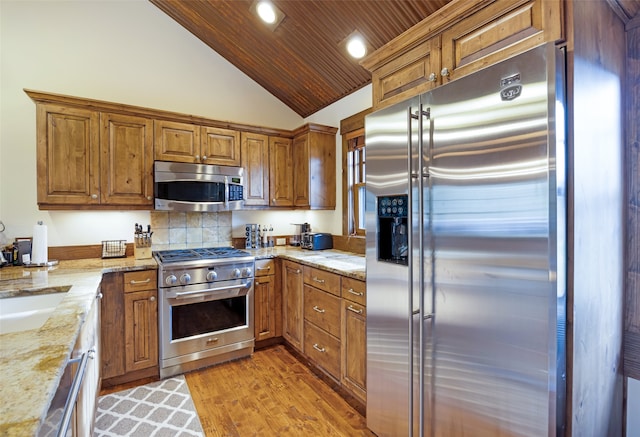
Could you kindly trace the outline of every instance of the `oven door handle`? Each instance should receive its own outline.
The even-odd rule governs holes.
[[[174,298],[178,299],[182,299],[192,297],[195,295],[205,295],[221,291],[244,288],[250,288],[252,282],[246,282],[248,283],[226,286],[213,288],[205,290],[199,290],[184,292],[176,292]]]

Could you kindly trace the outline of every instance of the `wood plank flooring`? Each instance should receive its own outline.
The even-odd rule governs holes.
[[[325,383],[316,376],[281,345],[256,351],[251,358],[243,359],[191,372],[185,376],[203,427],[207,437],[224,436],[375,436],[366,426],[366,420]]]

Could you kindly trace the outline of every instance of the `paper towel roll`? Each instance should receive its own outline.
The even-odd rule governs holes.
[[[44,264],[48,262],[47,226],[43,224],[40,220],[37,225],[34,225],[33,232],[32,248],[31,259],[31,264]]]

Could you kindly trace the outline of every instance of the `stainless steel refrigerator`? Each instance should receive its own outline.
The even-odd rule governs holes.
[[[552,45],[545,45],[396,105],[375,112],[366,117],[367,343],[367,426],[379,436],[550,436],[563,434],[565,399],[566,218],[563,53]]]

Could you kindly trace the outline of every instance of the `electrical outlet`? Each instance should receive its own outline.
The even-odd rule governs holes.
[[[280,246],[285,245],[286,245],[286,238],[277,238],[276,241],[276,245]]]

